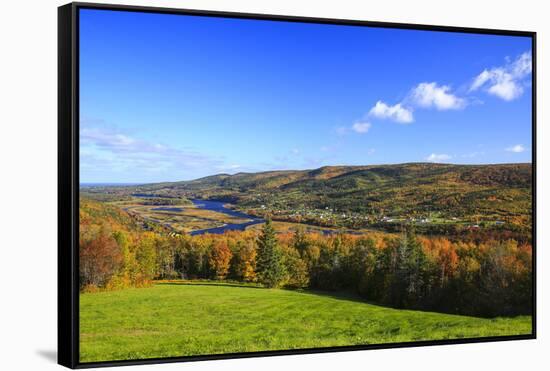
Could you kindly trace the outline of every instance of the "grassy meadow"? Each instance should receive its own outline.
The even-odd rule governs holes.
[[[297,291],[261,288],[254,285],[199,281],[172,281],[158,283],[149,288],[136,288],[80,294],[80,362],[86,362],[258,351],[431,340],[469,338],[489,336],[527,334],[531,333],[531,316],[487,319],[422,311],[400,310],[369,304],[355,296],[313,291]]]

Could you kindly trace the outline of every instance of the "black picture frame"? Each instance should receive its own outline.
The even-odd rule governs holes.
[[[77,2],[58,7],[58,363],[69,368],[82,368],[194,361],[331,352],[454,344],[536,339],[536,293],[536,116],[536,32],[473,28],[352,20],[214,11],[86,3]],[[121,11],[189,15],[223,18],[232,18],[356,26],[482,34],[521,36],[530,38],[532,43],[533,72],[532,95],[532,199],[533,263],[532,298],[533,302],[532,333],[525,335],[505,336],[365,345],[240,353],[143,359],[81,363],[79,359],[79,263],[78,258],[79,202],[79,14],[79,9],[117,10]]]

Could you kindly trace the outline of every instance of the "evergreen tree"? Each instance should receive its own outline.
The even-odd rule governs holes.
[[[410,229],[403,235],[400,241],[398,249],[398,263],[393,284],[393,304],[402,307],[414,307],[421,303],[424,298],[425,280],[425,275],[427,268],[427,260],[421,244],[416,237],[414,230]]]
[[[408,236],[409,254],[408,269],[409,277],[407,291],[410,303],[420,303],[424,299],[426,280],[427,260],[421,244],[413,233]]]
[[[271,288],[279,286],[286,276],[286,270],[283,261],[283,255],[278,245],[271,219],[268,219],[263,227],[262,232],[258,240],[258,249],[256,262],[256,268],[258,280],[264,285]]]

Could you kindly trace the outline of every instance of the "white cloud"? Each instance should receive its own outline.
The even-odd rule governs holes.
[[[485,70],[482,72],[475,78],[470,87],[470,91],[474,91],[478,89],[488,81],[491,79],[491,73],[487,70]]]
[[[381,101],[377,101],[374,107],[370,110],[369,114],[378,118],[385,119],[390,119],[399,123],[410,123],[414,121],[413,114],[412,110],[406,108],[400,103],[390,106],[385,103]]]
[[[525,151],[525,147],[523,145],[519,144],[506,148],[506,151],[510,152],[519,153],[523,152]]]
[[[371,127],[371,124],[367,122],[357,122],[353,124],[352,129],[354,131],[357,133],[362,134],[367,133]]]
[[[445,162],[451,159],[453,157],[452,156],[445,154],[439,154],[433,153],[424,159],[427,160],[427,161],[436,163]]]
[[[411,91],[410,98],[417,105],[421,107],[428,108],[434,107],[439,110],[454,110],[463,108],[466,104],[465,100],[452,94],[450,86],[443,85],[439,85],[435,82],[428,83],[426,82],[421,83]]]
[[[370,109],[369,116],[373,116],[380,119],[389,119],[399,123],[412,123],[414,120],[414,108],[418,107],[427,109],[432,108],[439,110],[456,110],[464,108],[467,104],[466,100],[453,94],[450,86],[444,85],[440,85],[436,82],[422,82],[412,89],[407,96],[402,102],[391,106],[380,100]]]
[[[523,94],[523,87],[514,81],[506,77],[500,82],[493,85],[488,88],[488,92],[491,94],[501,98],[504,100],[509,101],[513,100],[517,98]]]
[[[532,55],[530,51],[529,52],[525,52],[518,56],[516,60],[511,65],[512,74],[517,77],[520,78],[527,76],[532,73]]]
[[[484,70],[475,78],[470,87],[470,92],[475,91],[485,86],[486,92],[490,94],[498,97],[506,101],[511,101],[521,96],[524,92],[525,78],[532,73],[532,59],[531,52],[525,52],[516,58],[516,60],[508,63],[504,66]]]

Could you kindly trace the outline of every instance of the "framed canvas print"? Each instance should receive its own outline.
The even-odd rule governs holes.
[[[71,368],[507,340],[535,338],[535,120],[535,32],[528,32],[203,11],[74,3],[59,7],[59,363]]]

